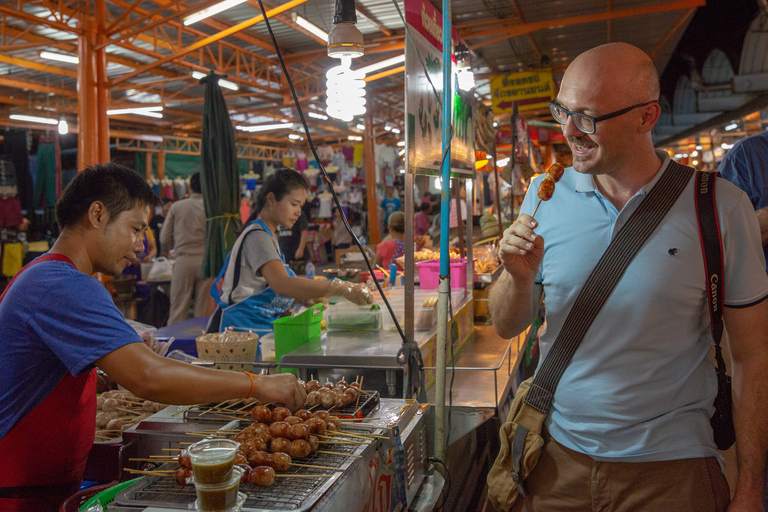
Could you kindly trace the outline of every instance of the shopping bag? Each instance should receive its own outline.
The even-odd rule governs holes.
[[[147,281],[169,281],[171,280],[173,265],[173,261],[163,257],[157,257],[154,261],[148,275]]]
[[[520,496],[526,497],[525,480],[530,474],[538,461],[544,445],[541,431],[546,415],[528,406],[524,401],[533,381],[533,376],[519,385],[507,419],[500,429],[500,451],[487,477],[489,499],[496,510],[508,512]],[[515,460],[516,454],[520,457]]]

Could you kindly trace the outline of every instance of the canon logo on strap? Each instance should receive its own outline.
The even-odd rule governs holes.
[[[719,279],[717,274],[711,274],[709,279],[710,283],[711,297],[711,303],[712,311],[717,312],[719,307],[718,298],[718,294],[717,292],[719,284]]]
[[[706,194],[709,193],[709,188],[710,182],[712,178],[712,174],[707,172],[704,172],[702,178],[700,182],[700,190],[702,194]]]

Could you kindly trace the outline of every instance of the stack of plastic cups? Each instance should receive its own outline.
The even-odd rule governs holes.
[[[237,512],[241,511],[246,495],[238,492],[243,472],[242,468],[234,466],[235,455],[238,447],[238,443],[224,439],[206,439],[189,447],[188,451],[190,456],[197,495],[198,499],[195,503],[196,510],[200,512]]]

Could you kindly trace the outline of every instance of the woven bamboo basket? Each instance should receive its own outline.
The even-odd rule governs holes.
[[[249,364],[235,364],[239,362],[251,362],[255,360],[259,341],[258,333],[244,332],[224,331],[226,332],[205,334],[196,338],[196,344],[199,358],[203,359],[220,362],[214,366],[219,369],[238,371],[253,371],[253,366]]]

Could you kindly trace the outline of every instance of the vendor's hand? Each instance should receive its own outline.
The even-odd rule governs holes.
[[[358,305],[368,304],[373,302],[373,298],[369,288],[365,284],[360,283],[356,284],[351,284],[343,295],[346,299]]]
[[[505,230],[502,238],[499,243],[498,255],[506,271],[514,278],[520,278],[531,279],[535,277],[544,254],[544,242],[542,238],[534,233],[534,229],[539,225],[533,218],[525,214],[521,214],[513,224]]]
[[[296,250],[294,257],[295,260],[299,260],[303,259],[304,251],[305,250]]]
[[[304,389],[293,374],[287,373],[280,373],[282,374],[267,375],[256,377],[257,392],[254,393],[262,403],[282,404],[293,412],[297,411],[304,406],[306,398],[306,393]]]

